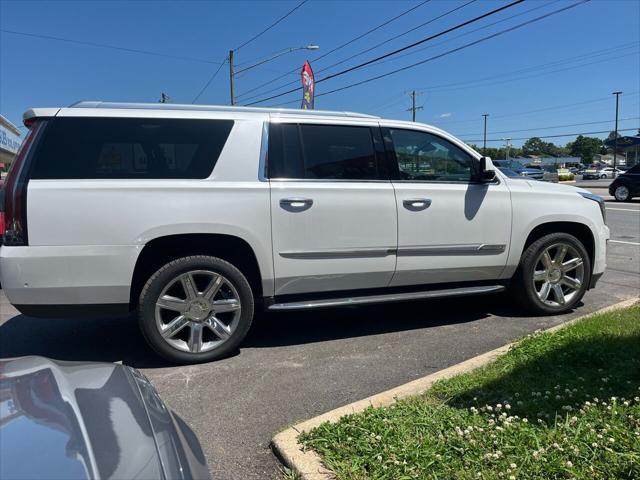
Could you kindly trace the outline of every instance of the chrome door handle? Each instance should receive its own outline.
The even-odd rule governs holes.
[[[412,199],[407,199],[403,200],[403,205],[407,210],[414,211],[419,211],[424,210],[431,205],[431,199],[425,198],[414,198]]]
[[[280,200],[280,205],[284,210],[292,212],[299,212],[304,211],[310,208],[313,204],[313,200],[306,198],[286,198]]]

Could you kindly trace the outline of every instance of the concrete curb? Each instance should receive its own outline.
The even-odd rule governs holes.
[[[278,458],[304,480],[331,480],[336,479],[332,472],[323,466],[319,455],[310,450],[303,450],[298,441],[299,435],[309,431],[325,422],[334,423],[344,416],[361,412],[368,407],[377,407],[388,406],[403,398],[419,395],[428,390],[434,382],[474,370],[488,364],[507,351],[518,342],[513,342],[432,374],[383,392],[330,411],[295,425],[275,435],[272,440],[272,449]],[[631,306],[638,302],[638,298],[632,298],[576,318],[545,330],[547,332],[553,332],[571,325],[584,318],[595,315]]]

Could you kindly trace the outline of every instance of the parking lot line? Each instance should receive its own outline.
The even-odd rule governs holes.
[[[607,207],[607,210],[623,211],[632,212],[640,212],[640,209],[629,209],[615,208]]]
[[[609,242],[614,243],[627,244],[631,245],[635,245],[640,246],[640,243],[636,242],[623,241],[617,240],[609,240]]]

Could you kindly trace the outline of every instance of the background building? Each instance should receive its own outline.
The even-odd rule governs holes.
[[[18,128],[1,115],[0,116],[0,172],[5,172],[7,171],[17,152],[22,140],[20,136],[20,132]]]

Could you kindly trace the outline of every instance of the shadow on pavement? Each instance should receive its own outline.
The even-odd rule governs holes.
[[[360,307],[335,308],[309,312],[267,313],[258,316],[247,338],[240,348],[270,348],[420,329],[477,321],[491,315],[511,317],[524,316],[516,307],[511,307],[505,295],[409,302]],[[154,353],[147,345],[139,331],[136,317],[92,319],[43,319],[17,315],[0,326],[0,357],[10,357],[30,355],[40,355],[60,360],[121,362],[139,368],[156,368],[172,366]]]

